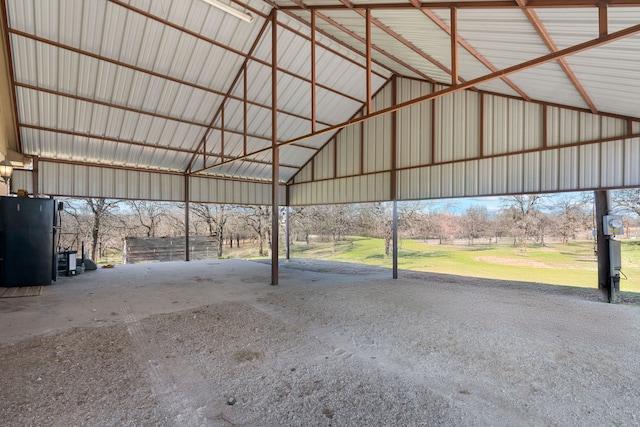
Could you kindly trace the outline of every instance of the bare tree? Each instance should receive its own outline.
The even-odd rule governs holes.
[[[135,220],[140,228],[142,228],[146,237],[156,237],[157,232],[163,216],[166,212],[164,207],[160,202],[148,201],[129,201],[127,204],[133,213]]]
[[[467,238],[470,245],[474,245],[474,239],[486,236],[487,233],[490,229],[490,217],[487,208],[483,206],[472,206],[467,209],[461,218],[461,226],[463,231]]]
[[[570,196],[557,199],[553,206],[553,210],[556,214],[552,225],[555,234],[561,237],[562,244],[568,243],[569,239],[575,239],[577,232],[590,228],[590,215],[584,200],[577,197]]]
[[[317,213],[315,207],[297,207],[292,209],[291,209],[289,218],[291,234],[295,236],[292,240],[297,241],[304,240],[308,246],[309,243],[309,237],[314,231],[317,225],[316,218],[317,220]]]
[[[80,235],[89,238],[91,242],[91,259],[96,260],[96,256],[101,254],[97,253],[114,235],[123,230],[122,224],[119,223],[115,214],[121,201],[93,198],[86,199],[72,199],[66,200],[66,206],[65,211],[69,217],[74,218],[74,224],[70,227],[74,227],[76,231],[76,240],[79,240]],[[67,229],[66,233],[70,233]]]
[[[332,250],[334,253],[337,247],[337,242],[343,239],[349,232],[353,226],[357,212],[355,205],[349,204],[340,204],[318,207],[316,207],[314,217],[316,221],[320,232],[329,237],[332,244]]]
[[[625,190],[621,190],[613,192],[612,199],[613,204],[616,210],[622,213],[629,213],[640,217],[640,189],[629,189]]]
[[[268,252],[265,248],[265,242],[271,244],[271,239],[270,235],[271,231],[271,209],[267,206],[252,206],[250,207],[243,208],[240,214],[244,222],[255,234],[259,244],[259,256],[267,256]]]
[[[229,209],[224,205],[196,204],[191,205],[191,212],[200,219],[207,225],[209,236],[218,237],[218,257],[221,258],[223,254],[223,246],[225,234],[225,227],[228,217],[227,213]]]
[[[526,250],[528,240],[534,228],[537,219],[535,213],[544,198],[541,195],[517,195],[505,197],[502,200],[508,211],[511,215],[515,226],[518,232],[517,238],[523,250]]]
[[[360,223],[364,225],[368,232],[371,236],[384,239],[384,252],[386,256],[389,256],[393,247],[393,205],[391,202],[383,203],[377,203],[362,205],[359,212],[360,218]],[[418,226],[420,215],[420,211],[422,207],[419,202],[400,202],[398,205],[398,217],[397,226],[399,235],[401,230],[405,230],[404,235],[411,235],[411,228]]]
[[[435,232],[440,244],[444,242],[453,238],[460,233],[461,227],[459,219],[457,215],[447,212],[440,212],[435,215]]]

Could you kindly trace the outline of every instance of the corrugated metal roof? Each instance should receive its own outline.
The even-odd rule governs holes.
[[[200,0],[5,0],[22,152],[43,158],[170,171],[195,172],[245,179],[270,179],[270,152],[252,153],[272,146],[271,82],[271,25],[268,19],[274,5],[287,8],[300,4],[317,7],[316,64],[311,64],[310,11],[303,8],[278,12],[278,86],[277,141],[282,143],[312,134],[312,66],[316,73],[316,115],[318,131],[347,121],[362,109],[367,98],[365,49],[366,21],[361,11],[350,10],[339,0],[224,1],[253,15],[254,23],[245,23]],[[596,38],[599,34],[597,2],[591,8],[529,9],[540,19],[536,22],[520,7],[494,8],[488,2],[466,2],[458,11],[458,36],[470,49],[459,46],[456,61],[461,81],[469,81],[550,53],[540,34],[546,33],[559,50]],[[509,75],[510,83],[497,79],[481,83],[477,89],[510,96],[640,118],[639,35],[566,57],[566,67],[554,61]],[[372,1],[372,91],[377,92],[394,74],[451,85],[451,10],[434,1],[435,8],[425,13],[411,6],[409,0]],[[287,181],[336,135],[336,131],[306,138],[297,146],[282,147],[280,179]],[[607,8],[609,33],[640,23],[640,7]],[[203,164],[203,141],[207,150],[207,165]],[[222,107],[224,111],[224,154],[222,139]]]

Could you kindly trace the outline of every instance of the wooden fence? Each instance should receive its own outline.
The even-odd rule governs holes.
[[[125,238],[123,250],[123,263],[129,264],[149,262],[185,260],[185,236],[179,236],[177,237],[129,237]],[[205,236],[190,236],[190,260],[209,259],[216,259],[218,256],[218,241],[217,237]]]

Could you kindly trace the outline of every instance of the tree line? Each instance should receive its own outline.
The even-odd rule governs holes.
[[[452,204],[433,201],[401,202],[397,204],[399,237],[435,241],[440,244],[463,239],[468,245],[496,243],[506,239],[525,250],[529,243],[545,245],[548,239],[552,238],[564,243],[577,238],[586,239],[595,227],[593,213],[593,192],[558,196],[540,195],[520,195],[501,198],[499,208],[491,211],[485,206],[471,206],[457,213]],[[60,214],[59,250],[80,248],[83,242],[90,257],[96,260],[108,253],[121,252],[124,237],[137,237],[183,236],[185,232],[185,204],[144,201],[128,201],[101,199],[64,199],[65,208]],[[326,241],[335,250],[337,243],[349,236],[362,236],[384,239],[384,253],[389,256],[393,246],[393,203],[387,202],[360,204],[297,207],[289,209],[290,244],[309,244],[312,238]],[[271,208],[267,206],[241,206],[190,203],[189,234],[218,237],[218,256],[223,258],[227,250],[250,244],[255,246],[257,256],[268,256],[271,248]],[[640,215],[640,189],[614,192],[613,202],[617,212],[627,214],[626,224],[636,226]],[[281,207],[280,239],[284,240],[286,209]]]

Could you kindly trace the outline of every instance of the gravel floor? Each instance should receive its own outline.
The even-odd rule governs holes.
[[[0,300],[0,312],[5,326],[0,332],[0,421],[5,426],[280,426],[560,425],[565,426],[640,425],[640,307],[632,304],[609,305],[598,301],[597,291],[474,279],[401,271],[401,279],[389,280],[390,270],[300,259],[282,265],[280,286],[269,287],[269,265],[233,260],[122,266],[61,280],[38,297]]]

